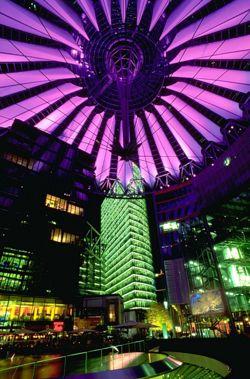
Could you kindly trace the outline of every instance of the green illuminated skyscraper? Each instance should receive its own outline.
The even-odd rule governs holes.
[[[148,223],[146,204],[145,199],[141,198],[118,199],[116,198],[107,198],[102,202],[101,213],[101,233],[102,241],[105,246],[103,256],[104,277],[105,289],[106,294],[118,293],[124,298],[124,310],[148,308],[152,302],[156,300],[154,274]]]

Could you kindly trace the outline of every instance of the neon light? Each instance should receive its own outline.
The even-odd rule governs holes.
[[[64,322],[60,321],[54,321],[53,324],[53,328],[56,332],[60,332],[63,331],[64,327]]]

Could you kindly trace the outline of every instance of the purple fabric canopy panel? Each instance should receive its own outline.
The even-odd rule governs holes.
[[[180,1],[158,0],[149,2],[144,0],[108,0],[67,2],[63,0],[38,0],[25,6],[20,1],[0,0],[0,22],[1,26],[0,47],[0,128],[8,128],[17,119],[51,134],[93,156],[95,160],[96,185],[106,192],[117,180],[126,191],[134,177],[134,167],[138,167],[140,174],[138,178],[149,190],[162,188],[189,179],[213,161],[228,148],[228,140],[225,135],[231,122],[246,123],[243,106],[250,92],[250,74],[249,70],[250,48],[249,24],[250,12],[248,1],[236,0],[221,2],[210,0],[184,0]]]

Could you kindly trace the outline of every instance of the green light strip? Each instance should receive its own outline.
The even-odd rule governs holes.
[[[152,302],[156,300],[154,277],[154,273],[152,261],[152,256],[147,215],[146,203],[145,199],[119,199],[107,198],[102,202],[101,213],[101,237],[106,249],[103,254],[104,268],[104,273],[103,281],[105,284],[105,294],[118,293],[124,298],[124,309],[130,309],[138,308],[143,309],[148,308]]]

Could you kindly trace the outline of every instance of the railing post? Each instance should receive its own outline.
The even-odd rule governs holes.
[[[103,349],[101,349],[101,365],[102,365],[103,351]]]
[[[87,363],[88,355],[86,351],[85,356],[85,374],[87,371]]]
[[[33,368],[32,379],[35,379],[36,363],[34,363]]]
[[[64,356],[64,361],[63,374],[63,378],[65,378],[66,372],[67,358],[67,356]]]

